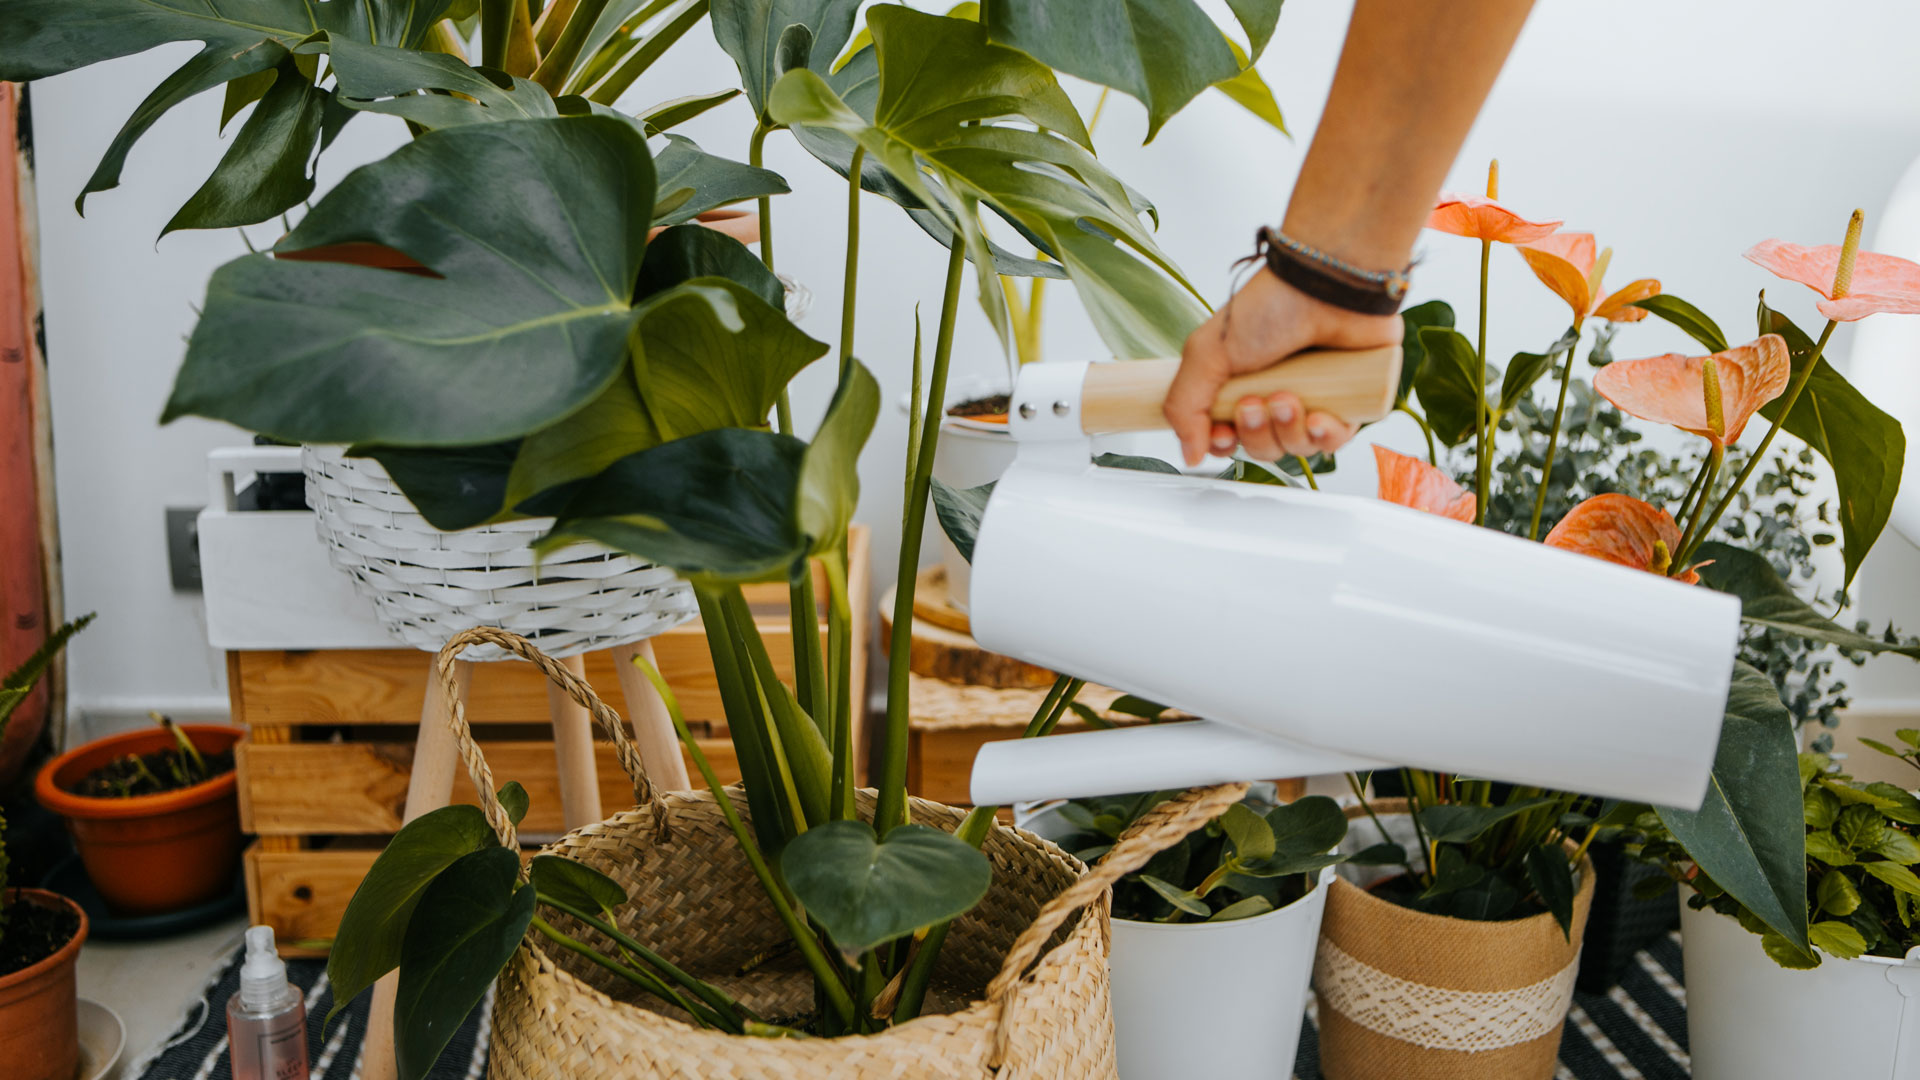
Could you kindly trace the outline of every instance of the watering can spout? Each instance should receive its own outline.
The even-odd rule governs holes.
[[[970,608],[974,635],[982,647],[1206,717],[1207,721],[988,744],[975,763],[972,797],[981,805],[1403,765],[1683,808],[1698,807],[1707,789],[1737,643],[1739,603],[1732,597],[1369,498],[1093,466],[1086,437],[1119,416],[1143,423],[1154,413],[1140,402],[1165,388],[1160,375],[1106,373],[1132,364],[1042,364],[1023,368],[1009,419],[1019,454],[993,491],[974,546]],[[1336,413],[1351,421],[1376,419],[1391,406],[1398,357],[1359,365]],[[1332,400],[1339,372],[1319,387],[1291,386],[1314,409]],[[1128,403],[1107,400],[1116,384]]]

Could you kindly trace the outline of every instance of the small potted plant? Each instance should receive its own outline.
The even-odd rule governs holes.
[[[232,725],[176,724],[169,718],[153,713],[157,725],[102,738],[65,752],[43,765],[35,780],[35,796],[43,806],[65,819],[91,883],[112,911],[131,916],[160,914],[184,909],[217,897],[232,888],[242,846],[234,758],[245,729]]]
[[[16,886],[9,880],[4,817],[0,817],[0,1061],[5,1062],[7,1080],[73,1080],[79,1066],[75,965],[88,928],[84,912],[74,900],[43,890]],[[57,629],[27,661],[0,680],[0,736],[4,733],[16,708],[24,701],[58,650],[92,619],[91,614]]]
[[[1147,1080],[1196,1072],[1254,1076],[1293,1062],[1333,865],[1348,858],[1335,852],[1347,832],[1346,818],[1334,800],[1315,795],[1276,805],[1271,785],[1256,785],[1256,790],[1213,822],[1191,833],[1115,884],[1111,967],[1117,1047],[1121,1080]],[[1026,825],[1087,862],[1096,863],[1129,827],[1170,792],[1070,801],[1040,810]],[[1383,846],[1349,857],[1358,861],[1401,858],[1397,851]],[[1216,1031],[1217,1037],[1193,1038],[1198,1031]]]
[[[1913,912],[1920,899],[1920,796],[1896,784],[1856,782],[1824,753],[1801,753],[1810,950],[1792,944],[1696,867],[1654,816],[1644,815],[1636,823],[1643,856],[1679,881],[1687,899],[1681,908],[1688,1001],[1689,1048],[1697,1080],[1732,1080],[1763,1075],[1847,1077],[1851,1080],[1898,1080],[1920,1067],[1920,1022],[1913,999],[1920,998],[1920,933]],[[1875,743],[1874,748],[1920,768],[1920,730],[1902,729],[1899,748]],[[1845,1038],[1809,1038],[1809,1031],[1845,1026]]]

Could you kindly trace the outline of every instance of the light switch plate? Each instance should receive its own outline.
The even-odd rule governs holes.
[[[165,511],[168,562],[172,590],[179,592],[202,592],[202,578],[198,539],[198,519],[200,507],[168,507]]]

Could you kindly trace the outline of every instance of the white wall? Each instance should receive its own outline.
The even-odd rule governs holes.
[[[1452,186],[1478,190],[1489,156],[1502,159],[1503,198],[1529,214],[1563,218],[1615,248],[1613,283],[1651,275],[1716,316],[1736,339],[1748,327],[1756,289],[1804,324],[1814,319],[1809,294],[1745,263],[1738,254],[1763,237],[1835,243],[1853,206],[1874,211],[1920,145],[1920,7],[1901,0],[1851,0],[1812,6],[1787,0],[1624,0],[1608,5],[1542,0],[1453,172]],[[35,88],[47,312],[69,608],[103,616],[73,647],[73,703],[83,713],[222,708],[222,666],[204,645],[197,598],[169,592],[162,539],[162,507],[204,502],[204,450],[245,436],[210,422],[155,425],[210,269],[244,250],[234,232],[152,238],[215,160],[218,95],[207,95],[167,116],[134,151],[123,189],[94,196],[82,220],[70,202],[123,118],[150,87],[192,51],[184,46],[45,81]],[[1139,106],[1116,96],[1097,138],[1107,163],[1160,204],[1162,243],[1213,299],[1226,295],[1232,260],[1248,252],[1254,227],[1277,220],[1323,102],[1350,5],[1342,0],[1292,0],[1262,66],[1296,134],[1289,142],[1215,94],[1200,99],[1144,149]],[[890,205],[869,196],[864,207],[859,353],[879,377],[890,406],[862,461],[862,518],[874,527],[881,583],[897,539],[903,421],[890,405],[906,388],[916,303],[932,336],[944,255]],[[796,190],[776,203],[776,263],[812,286],[817,300],[805,327],[821,340],[837,341],[844,199],[841,181],[778,135],[767,154]],[[1564,311],[1510,252],[1496,253],[1491,347],[1497,356],[1546,344],[1566,325]],[[1920,554],[1890,532],[1861,587],[1870,613],[1920,629]],[[634,105],[734,83],[731,65],[703,31],[690,36],[632,92]],[[1477,246],[1434,234],[1424,241],[1414,298],[1445,297],[1466,316],[1474,309]],[[324,183],[402,139],[397,122],[363,116],[324,161]],[[1066,289],[1056,291],[1047,344],[1056,359],[1098,355],[1098,343]],[[997,347],[970,299],[956,345],[955,375],[1003,370]],[[711,151],[744,158],[748,115],[739,101],[695,122],[687,131]],[[1902,661],[1876,665],[1854,682],[1864,699],[1920,699],[1920,673]],[[1640,324],[1616,343],[1620,356],[1687,348],[1686,339],[1662,325]],[[798,383],[795,410],[810,426],[830,392],[830,374],[822,364]],[[1365,486],[1365,454],[1340,475]],[[1844,357],[1851,334],[1842,329],[1834,353]]]

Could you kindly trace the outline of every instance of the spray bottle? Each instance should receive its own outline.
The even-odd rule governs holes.
[[[305,1004],[301,990],[288,981],[285,962],[276,954],[273,929],[269,926],[253,926],[246,933],[246,957],[241,969],[239,990],[229,998],[227,1014],[233,1080],[308,1080],[309,1075]]]

